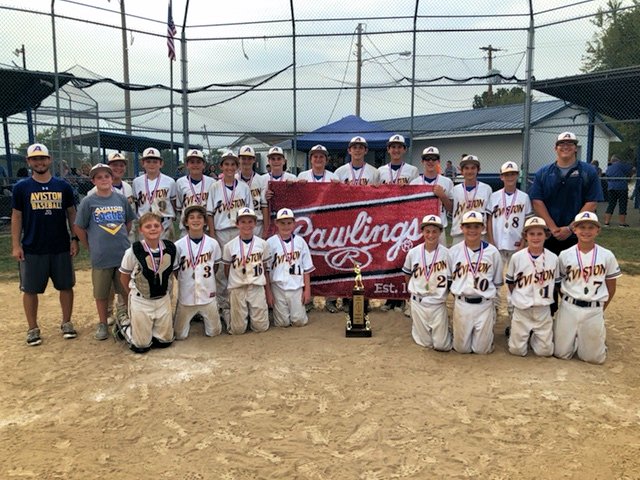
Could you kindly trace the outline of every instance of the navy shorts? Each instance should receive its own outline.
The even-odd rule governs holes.
[[[69,290],[73,288],[75,284],[75,273],[71,256],[69,252],[64,252],[57,254],[43,254],[41,255],[25,253],[25,260],[20,262],[20,290],[26,293],[35,294],[42,294],[46,289],[50,277],[55,289],[60,291]]]

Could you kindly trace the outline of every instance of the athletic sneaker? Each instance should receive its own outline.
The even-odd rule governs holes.
[[[62,324],[61,327],[63,338],[68,339],[72,339],[77,337],[77,333],[71,321]]]
[[[96,330],[94,337],[97,340],[101,340],[99,341],[106,340],[108,337],[108,325],[103,323],[99,323]]]
[[[42,342],[40,335],[40,330],[38,327],[28,330],[26,342],[29,346],[36,346],[41,344]]]

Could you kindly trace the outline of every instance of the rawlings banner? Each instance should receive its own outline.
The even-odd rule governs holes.
[[[430,214],[439,214],[440,202],[432,193],[432,187],[400,185],[356,186],[337,183],[300,183],[270,182],[269,188],[275,192],[269,208],[273,214],[278,210],[285,207],[292,209],[296,218],[295,234],[303,237],[309,246],[316,269],[312,276],[312,294],[323,296],[351,296],[354,278],[354,262],[360,263],[367,298],[404,298],[408,296],[403,274],[401,270],[408,250],[423,241],[420,225],[423,216]]]

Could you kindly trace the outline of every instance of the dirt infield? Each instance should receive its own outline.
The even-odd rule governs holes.
[[[98,342],[92,338],[96,317],[91,295],[89,272],[79,272],[74,319],[81,336],[74,340],[63,340],[58,330],[59,314],[56,292],[50,288],[41,300],[42,346],[33,348],[25,345],[26,327],[17,283],[1,283],[4,316],[1,325],[3,378],[0,394],[0,478],[75,479],[335,479],[460,478],[519,479],[537,478],[598,479],[640,479],[640,384],[637,317],[640,306],[636,277],[621,277],[617,295],[607,314],[609,357],[604,367],[548,358],[517,358],[507,354],[504,335],[497,333],[495,353],[485,356],[438,353],[415,346],[410,335],[410,321],[398,313],[372,312],[374,335],[371,339],[344,339],[344,316],[315,311],[308,326],[240,336],[203,337],[202,324],[196,324],[189,340],[138,357],[112,341]]]

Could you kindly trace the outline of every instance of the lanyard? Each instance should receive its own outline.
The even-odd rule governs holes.
[[[462,185],[465,199],[465,208],[473,208],[473,202],[475,199],[478,192],[478,184],[476,183],[473,189],[474,191],[473,197],[471,199],[471,204],[469,203],[468,194],[466,186],[467,185],[463,183]]]
[[[148,177],[146,173],[144,177],[145,181],[145,186],[147,197],[149,204],[152,204],[154,201],[156,193],[159,187],[160,181],[161,176],[159,175],[157,178],[155,186],[152,192],[150,192],[149,187]]]
[[[502,203],[503,209],[505,213],[505,218],[506,220],[505,227],[508,228],[509,224],[508,220],[510,215],[513,211],[513,208],[515,204],[517,197],[517,190],[513,192],[512,197],[511,204],[508,210],[507,211],[506,199],[506,195],[504,189],[502,191]]]
[[[152,269],[156,277],[159,277],[159,270],[163,260],[164,250],[162,241],[159,242],[159,259],[157,265],[156,264],[153,254],[150,248],[147,244],[146,241],[142,241],[143,248],[149,255],[151,259],[151,263]]]
[[[579,267],[585,283],[589,283],[589,278],[593,275],[594,269],[597,259],[597,247],[594,246],[591,257],[591,268],[589,273],[586,272],[581,258],[582,254],[576,245],[576,254]]]
[[[248,250],[246,256],[244,253],[244,242],[241,237],[240,239],[239,237],[240,249],[241,263],[244,269],[246,266],[247,261],[251,254],[253,249],[255,240],[255,236],[253,236],[251,242],[249,245]]]
[[[204,196],[205,186],[204,187],[205,182],[203,177],[200,182],[200,194],[197,194],[195,190],[190,176],[187,176],[187,182],[192,193],[195,199],[195,204],[196,204],[200,205]]]
[[[317,179],[315,174],[312,169],[311,173],[312,179],[315,182],[325,182],[326,170],[323,171],[322,178],[319,180]]]
[[[222,183],[223,187],[222,188],[224,200],[224,205],[226,209],[231,210],[233,206],[234,197],[235,195],[235,191],[237,182],[234,178],[233,183],[233,185],[230,197],[227,193],[227,187],[223,180]]]
[[[396,173],[395,178],[394,176],[393,169],[390,163],[388,166],[390,174],[390,179],[392,184],[398,183],[397,182],[400,177],[400,175],[405,163],[403,162],[402,162]]]
[[[199,248],[196,255],[193,255],[193,251],[191,245],[192,241],[190,237],[187,242],[187,246],[190,260],[194,272],[200,260],[201,255],[204,247],[205,241],[204,235],[200,242]]]
[[[545,260],[544,251],[541,255],[542,259],[542,271],[540,272],[537,269],[537,258],[534,258],[529,251],[527,251],[529,258],[534,270],[534,275],[538,276],[538,273],[543,273],[544,272]],[[543,284],[544,282],[544,275],[541,275],[539,280],[538,283]]]
[[[475,280],[477,276],[477,272],[478,272],[483,255],[484,251],[484,247],[481,241],[480,252],[476,263],[474,268],[468,252],[468,248],[465,244],[464,248],[464,252],[466,259],[467,264]]]
[[[360,169],[360,175],[356,176],[354,167],[351,161],[349,164],[351,172],[352,178],[352,184],[356,185],[360,185],[361,180],[364,173],[365,168],[364,164]]]
[[[431,276],[438,256],[439,244],[434,252],[432,260],[430,265],[427,270],[426,252],[426,248],[422,248],[422,265],[426,282],[426,286],[427,292],[429,289],[429,281]]]
[[[290,238],[290,242],[291,246],[290,251],[291,252],[287,253],[286,244],[280,236],[278,234],[278,238],[281,244],[283,252],[284,252],[285,256],[285,258],[289,264],[290,265],[292,265],[294,256],[293,257],[294,251],[294,238],[293,234]]]

